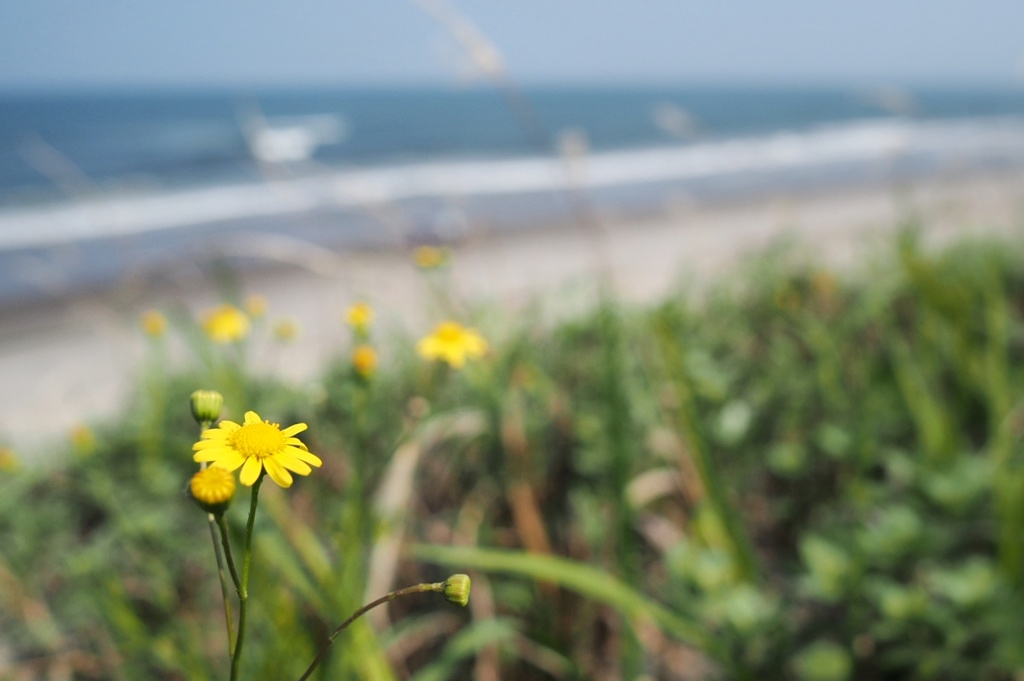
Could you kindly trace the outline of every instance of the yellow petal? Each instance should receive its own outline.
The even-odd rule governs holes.
[[[227,447],[222,446],[220,447],[210,447],[197,449],[192,459],[197,462],[207,462],[214,461],[234,453],[234,450]]]
[[[300,449],[293,447],[287,447],[283,450],[285,454],[291,457],[316,467],[322,466],[322,460],[317,456],[304,449]]]
[[[193,444],[193,451],[212,449],[210,448],[229,448],[223,441],[215,440],[203,440]]]
[[[223,468],[229,471],[233,471],[242,466],[246,462],[246,457],[232,450],[216,459],[214,465],[218,467]]]
[[[309,475],[312,471],[310,466],[296,458],[283,454],[279,454],[274,457],[283,467],[300,475]]]
[[[245,461],[240,474],[240,482],[246,486],[252,486],[258,479],[263,466],[260,460],[256,457],[250,457]]]
[[[292,477],[284,467],[277,461],[275,457],[265,458],[263,462],[268,474],[274,482],[283,488],[287,488],[291,486],[293,481]]]
[[[307,430],[308,427],[306,423],[298,423],[282,430],[282,435],[287,438],[293,436],[298,433]]]

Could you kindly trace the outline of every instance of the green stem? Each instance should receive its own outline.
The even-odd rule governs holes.
[[[216,560],[224,607],[225,618],[229,647],[229,654],[233,654],[235,643],[232,619],[232,611],[224,566],[224,554],[221,547],[227,552],[233,578],[237,589],[238,581],[230,561],[230,549],[225,533],[221,532],[221,543],[218,543],[217,528],[218,519],[214,514],[208,513],[208,520],[211,537]],[[212,426],[212,422],[200,422],[200,434]],[[200,469],[204,470],[208,467],[208,463],[202,463]],[[223,514],[218,517],[223,521]]]
[[[361,607],[333,631],[309,666],[298,681],[306,681],[325,656],[335,639],[352,623],[368,611],[380,605],[410,594],[429,592],[444,592],[444,582],[431,584],[427,583],[419,584],[391,592]]]
[[[212,513],[207,515],[215,554],[221,588],[229,646],[229,653],[233,652],[235,643],[232,619],[232,611],[224,566],[224,561],[220,543],[218,543],[216,523],[217,519]],[[227,545],[226,536],[222,534],[221,542],[226,549]],[[234,570],[232,565],[232,575],[234,579]],[[223,522],[223,515],[219,517]],[[237,588],[237,577],[235,581]]]
[[[248,585],[251,562],[253,529],[256,510],[258,502],[258,493],[264,477],[262,473],[252,487],[250,508],[246,528],[246,536],[241,581],[239,589],[239,619],[237,637],[231,661],[231,672],[230,677],[231,681],[237,681],[246,628],[247,616]]]
[[[234,563],[229,541],[227,523],[223,514],[219,514],[216,518],[220,531],[220,535],[226,561],[234,584],[237,592],[240,593],[241,589],[241,583]]]

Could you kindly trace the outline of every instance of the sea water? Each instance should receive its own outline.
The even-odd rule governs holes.
[[[333,247],[453,239],[480,228],[512,229],[568,217],[573,203],[566,195],[583,196],[597,208],[644,209],[676,197],[732,197],[759,192],[882,182],[940,173],[1024,166],[1024,89],[1010,87],[932,88],[701,87],[471,89],[421,88],[248,91],[37,92],[0,94],[0,302],[112,280],[126,271],[218,251],[230,256],[234,245],[255,234],[273,234]]]

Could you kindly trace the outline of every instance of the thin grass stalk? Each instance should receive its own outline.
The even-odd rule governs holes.
[[[983,358],[984,392],[988,405],[991,434],[988,449],[994,465],[996,485],[995,489],[997,512],[999,519],[999,558],[1004,575],[1011,583],[1019,585],[1024,579],[1024,508],[1024,471],[1015,465],[1013,454],[1013,438],[1011,417],[1012,400],[1008,354],[1009,334],[1009,322],[1005,294],[994,274],[990,279],[984,293],[984,312],[987,342]]]
[[[636,567],[630,559],[633,539],[633,516],[630,504],[626,501],[626,490],[631,478],[633,459],[629,441],[630,407],[626,392],[624,359],[625,355],[621,322],[610,300],[604,300],[599,311],[599,335],[602,342],[602,389],[605,413],[605,434],[610,455],[610,469],[608,498],[614,500],[615,546],[627,577],[633,577]]]
[[[746,581],[755,583],[758,579],[758,569],[752,543],[737,508],[730,499],[721,479],[716,460],[711,453],[698,416],[685,363],[685,351],[683,341],[675,335],[668,311],[663,311],[655,319],[655,333],[666,368],[667,375],[675,389],[676,404],[672,410],[676,429],[686,441],[706,494],[705,499],[722,524],[729,539],[729,552],[740,577]]]

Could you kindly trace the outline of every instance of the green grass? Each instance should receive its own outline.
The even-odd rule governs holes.
[[[361,604],[389,589],[465,571],[475,580],[469,609],[457,611],[430,594],[395,601],[386,620],[364,620],[341,636],[313,679],[442,679],[492,675],[520,679],[623,677],[765,679],[1013,679],[1024,669],[1024,360],[1024,255],[1016,245],[970,242],[941,253],[924,252],[909,231],[863,275],[844,277],[790,263],[783,255],[752,263],[698,299],[681,293],[647,309],[606,301],[591,313],[550,325],[529,314],[492,326],[499,313],[482,309],[477,323],[492,343],[490,355],[456,372],[416,358],[411,338],[383,347],[380,369],[369,381],[357,378],[345,357],[325,368],[315,391],[254,378],[244,348],[218,349],[186,329],[196,350],[195,367],[170,376],[150,361],[121,421],[95,426],[95,448],[70,449],[55,465],[0,474],[0,641],[11,650],[0,678],[149,679],[225,679],[228,663],[223,613],[206,519],[184,495],[196,433],[187,398],[196,387],[220,389],[234,418],[249,408],[283,424],[308,422],[305,442],[326,464],[288,490],[265,485],[256,526],[248,640],[242,679],[297,679],[332,629]],[[236,539],[246,522],[244,494],[227,514]]]

